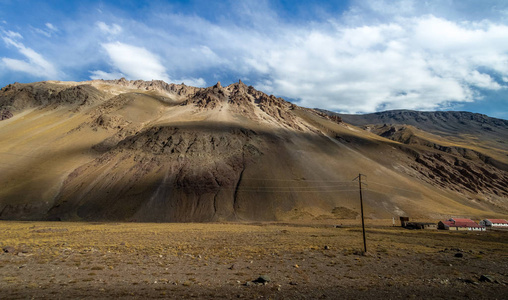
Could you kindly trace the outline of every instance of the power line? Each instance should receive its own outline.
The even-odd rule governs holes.
[[[196,187],[198,188],[193,189],[198,191],[206,189],[203,194],[206,193],[217,193],[221,191],[235,191],[245,193],[321,193],[354,192],[358,190],[354,189],[334,189],[324,190],[320,189],[308,190],[279,190],[275,189],[271,190],[260,190],[252,188],[243,189],[243,188],[236,189],[234,188],[220,188],[210,189]],[[185,187],[172,187],[173,189],[180,190],[186,189],[187,190],[193,188]],[[141,185],[133,185],[136,187],[141,187],[154,186],[154,184],[145,184]],[[24,188],[23,190],[27,192],[32,191],[38,191],[41,189],[28,189]],[[114,189],[113,187],[109,189]]]
[[[308,182],[309,183],[336,183],[331,185],[293,186],[295,185],[273,186],[248,186],[240,187],[240,191],[246,191],[250,189],[261,192],[264,190],[275,190],[279,191],[285,189],[289,190],[286,192],[295,192],[301,190],[307,190],[309,189],[319,191],[335,191],[344,188],[351,187],[352,182],[336,181],[304,180],[306,181],[294,180],[262,179],[245,178],[244,181],[254,181],[259,180],[275,182],[292,182],[300,184]],[[0,162],[0,164],[5,169],[15,172],[26,172],[25,168],[30,168],[30,171],[33,175],[38,174],[45,174],[50,173],[54,175],[62,175],[73,172],[77,168],[81,166],[67,170],[61,170],[48,169],[36,166],[30,166],[29,163],[10,163]],[[210,182],[201,185],[193,186],[197,189],[203,188],[220,189],[226,189],[229,187],[234,190],[234,185],[216,185]],[[145,186],[158,184],[156,182],[148,184],[144,184]]]
[[[30,173],[35,175],[44,174],[50,173],[54,175],[63,175],[67,173],[70,173],[76,169],[77,168],[73,168],[65,171],[54,170],[50,169],[49,170],[41,167],[37,167],[26,165],[18,164],[17,166],[16,164],[0,163],[0,165],[3,165],[7,167],[2,167],[2,170],[12,170],[12,173],[21,172],[25,172],[26,174],[26,169],[24,168],[28,168],[30,169]]]
[[[298,179],[287,180],[283,179],[273,179],[251,178],[243,178],[246,180],[250,180],[269,181],[274,181],[293,182],[300,182],[298,183],[305,182],[321,182],[326,183],[324,182],[335,183],[351,183],[351,181],[344,181],[326,180],[316,180]]]
[[[395,189],[404,191],[417,194],[421,194],[420,193],[410,190],[397,187],[384,184],[370,181],[370,183],[382,186],[389,187]]]
[[[275,190],[277,189],[272,190],[268,190],[248,189],[243,189],[241,188],[236,191],[241,192],[247,192],[268,193],[318,193],[339,192],[352,192],[357,190],[355,189],[342,190],[340,189],[320,190],[321,189],[311,190]],[[234,189],[223,189],[221,188],[217,190],[236,190]]]
[[[8,155],[21,157],[36,158],[41,158],[45,157],[43,155],[37,156],[33,156],[20,154],[7,152],[0,152],[0,155]]]
[[[277,188],[288,188],[303,189],[311,187],[315,188],[319,188],[338,187],[349,187],[353,183],[349,182],[348,185],[343,184],[327,185],[322,185],[302,186],[281,186],[277,185],[269,186],[253,186],[251,187],[258,188],[268,188],[272,187]],[[243,186],[246,187],[250,187],[248,186]],[[222,185],[220,186],[224,186],[226,185]],[[247,179],[244,180],[247,181]]]

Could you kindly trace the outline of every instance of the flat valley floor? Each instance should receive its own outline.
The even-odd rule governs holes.
[[[363,254],[362,232],[357,220],[352,220],[340,228],[324,224],[281,224],[273,223],[241,224],[203,223],[199,224],[23,222],[0,221],[0,228],[0,298],[5,299],[109,299],[113,298],[132,299],[163,298],[180,299],[340,299],[468,299],[508,299],[508,231],[466,232],[453,232],[432,230],[409,230],[391,226],[391,221],[367,221],[367,253]],[[267,281],[263,283],[255,281],[260,277]]]

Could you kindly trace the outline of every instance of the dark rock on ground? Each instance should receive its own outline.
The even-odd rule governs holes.
[[[482,282],[497,283],[497,281],[493,276],[489,275],[481,275],[479,279]]]
[[[6,246],[2,248],[3,252],[8,253],[14,253],[16,251],[14,247],[8,246]]]
[[[262,275],[255,280],[252,282],[262,284],[266,284],[271,281],[270,277],[267,275]]]

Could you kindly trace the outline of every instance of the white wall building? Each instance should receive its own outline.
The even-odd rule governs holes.
[[[480,224],[481,225],[489,227],[502,228],[508,228],[508,221],[503,219],[485,219],[481,221]]]

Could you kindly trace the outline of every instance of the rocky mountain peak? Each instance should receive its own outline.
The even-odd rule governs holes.
[[[8,85],[1,90],[0,95],[0,107],[13,113],[24,109],[33,107],[48,106],[70,105],[78,109],[83,106],[89,106],[103,98],[104,94],[100,91],[86,82],[82,84],[70,85],[47,82],[39,82],[30,84],[21,84],[19,83]]]
[[[183,84],[166,83],[165,81],[159,80],[143,81],[145,80],[127,80],[123,78],[116,80],[94,80],[90,82],[92,84],[105,85],[103,84],[124,87],[132,89],[142,90],[147,91],[153,91],[158,92],[163,94],[167,94],[184,97],[192,95],[201,88],[188,86],[182,83]]]

